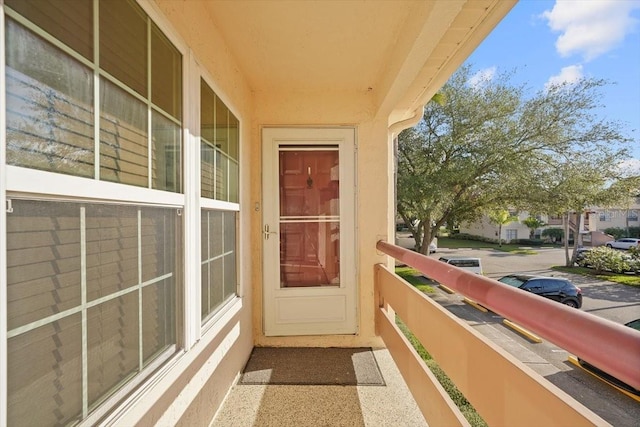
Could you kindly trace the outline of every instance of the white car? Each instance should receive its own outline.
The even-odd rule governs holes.
[[[436,253],[438,249],[437,242],[438,244],[438,240],[436,236],[432,241],[429,246],[429,253]]]
[[[610,241],[605,243],[606,247],[610,248],[627,250],[632,247],[640,247],[640,239],[636,238],[621,238],[614,241]]]

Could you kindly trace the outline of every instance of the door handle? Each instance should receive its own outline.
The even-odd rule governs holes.
[[[265,240],[268,240],[270,235],[273,234],[277,234],[277,232],[274,232],[270,231],[270,228],[268,224],[265,224],[264,228],[263,233]]]

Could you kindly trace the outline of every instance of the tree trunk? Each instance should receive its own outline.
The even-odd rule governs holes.
[[[569,230],[570,215],[571,213],[566,211],[566,215],[563,215],[563,222],[564,238],[565,260],[565,265],[569,266],[570,259],[568,253]]]
[[[576,211],[576,217],[574,233],[574,237],[573,252],[570,258],[567,256],[568,260],[566,266],[569,267],[573,266],[575,264],[577,255],[577,247],[582,245],[582,240],[580,232],[582,225],[582,215],[578,215]]]
[[[422,240],[421,245],[418,250],[422,254],[429,255],[429,246],[433,238],[433,230],[431,224],[431,217],[427,217],[422,219],[420,223],[422,235]]]

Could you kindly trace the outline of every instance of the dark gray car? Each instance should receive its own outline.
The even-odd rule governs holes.
[[[566,279],[553,277],[513,274],[497,279],[501,282],[550,299],[575,308],[580,308],[582,305],[582,290]]]

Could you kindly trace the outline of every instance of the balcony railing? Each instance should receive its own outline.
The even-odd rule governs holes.
[[[382,265],[377,265],[375,273],[376,296],[379,309],[375,312],[377,333],[382,337],[429,424],[434,425],[469,425],[395,324],[396,313],[489,425],[522,425],[524,419],[530,425],[560,426],[607,425],[605,421],[561,390],[535,373],[511,355],[479,334],[467,324],[427,297]],[[633,387],[640,388],[640,334],[632,329],[503,284],[492,279],[474,274],[380,240],[376,246],[379,250],[410,266],[451,289],[541,337],[612,374]]]

